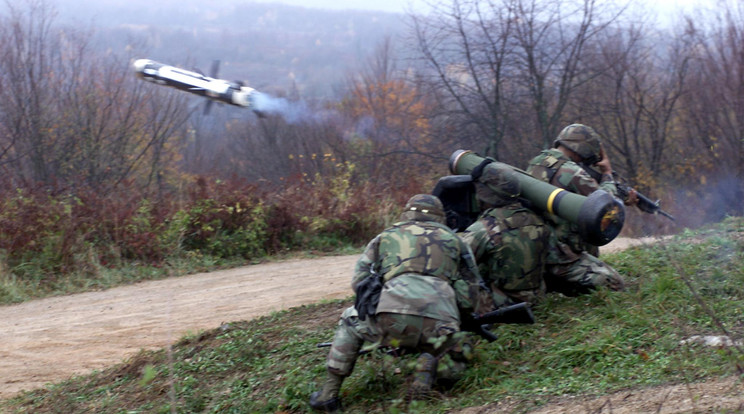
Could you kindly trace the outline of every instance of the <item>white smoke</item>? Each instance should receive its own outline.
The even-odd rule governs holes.
[[[274,114],[282,116],[287,122],[291,124],[314,119],[312,112],[303,101],[291,101],[284,98],[277,98],[261,92],[254,92],[251,96],[253,100],[253,109],[259,112],[270,114]]]

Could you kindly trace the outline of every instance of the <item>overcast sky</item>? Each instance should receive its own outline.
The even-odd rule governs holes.
[[[311,8],[322,8],[338,10],[345,9],[373,10],[402,13],[408,10],[407,7],[412,7],[417,10],[422,10],[426,9],[428,0],[254,0],[257,2],[281,3],[306,7]]]
[[[222,6],[228,4],[238,4],[244,2],[267,3],[281,3],[300,7],[340,10],[348,9],[363,10],[372,10],[399,13],[404,13],[410,10],[425,14],[431,4],[441,3],[448,4],[451,0],[204,0],[204,4],[218,4]],[[715,0],[614,0],[619,5],[632,1],[639,5],[641,10],[651,10],[661,15],[677,15],[681,10],[690,11],[693,5],[711,5]],[[178,0],[154,0],[153,7],[167,7],[180,4]],[[127,4],[127,0],[101,0],[96,2],[97,7],[105,7],[110,4],[118,5]],[[75,4],[80,0],[49,0],[60,5],[69,4]],[[726,0],[734,2],[743,0]]]
[[[281,3],[306,7],[310,8],[343,9],[378,10],[382,11],[403,13],[411,7],[416,11],[425,11],[430,3],[442,0],[254,0],[257,2]],[[636,0],[639,4],[653,7],[661,13],[668,13],[677,11],[681,8],[688,8],[695,4],[703,4],[711,0]]]

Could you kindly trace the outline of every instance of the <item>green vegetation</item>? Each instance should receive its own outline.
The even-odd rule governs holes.
[[[102,289],[133,282],[230,267],[301,254],[328,254],[356,250],[392,221],[410,193],[427,186],[422,179],[407,179],[408,187],[397,189],[382,184],[364,183],[350,187],[352,165],[333,178],[319,177],[287,183],[282,186],[259,186],[240,180],[217,180],[197,179],[181,192],[153,197],[126,187],[103,195],[91,188],[79,188],[76,195],[42,189],[32,190],[0,191],[0,304],[9,304],[46,296]]]
[[[670,383],[683,383],[742,374],[744,358],[739,348],[708,348],[697,345],[680,345],[680,339],[699,334],[742,336],[744,300],[744,218],[730,218],[719,224],[697,232],[688,231],[671,241],[607,256],[607,261],[625,275],[630,285],[626,292],[599,291],[576,299],[553,295],[535,311],[538,323],[532,326],[498,326],[499,340],[493,343],[479,342],[475,364],[453,390],[444,390],[429,401],[407,404],[403,396],[412,358],[373,353],[361,358],[352,376],[343,384],[342,397],[348,412],[443,412],[459,408],[509,399],[519,412],[544,404],[551,398],[564,395],[600,395],[622,389]],[[86,376],[78,377],[1,402],[2,412],[93,412],[124,413],[211,412],[306,412],[308,397],[323,378],[326,352],[315,345],[331,339],[337,318],[350,299],[294,308],[250,321],[235,322],[182,339],[171,347],[155,352],[143,352],[117,366]]]

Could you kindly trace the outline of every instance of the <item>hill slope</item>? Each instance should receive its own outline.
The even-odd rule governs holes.
[[[406,376],[391,374],[397,370],[406,373],[408,359],[373,354],[362,359],[341,392],[350,412],[378,412],[405,409],[410,412],[442,412],[465,406],[479,407],[465,412],[657,412],[688,412],[685,401],[697,410],[735,410],[744,402],[740,377],[743,358],[740,347],[712,349],[697,345],[680,345],[680,340],[695,334],[720,334],[722,330],[741,339],[744,302],[744,221],[731,219],[719,227],[670,241],[608,256],[608,260],[628,278],[629,290],[622,293],[598,292],[578,298],[552,297],[535,311],[540,323],[533,326],[499,326],[499,341],[479,346],[477,362],[455,390],[445,391],[429,403],[404,404],[400,392],[405,389]],[[188,412],[215,412],[221,410],[243,412],[305,411],[307,397],[322,376],[325,351],[315,349],[315,343],[329,340],[340,311],[349,304],[346,300],[294,308],[246,322],[220,323],[219,328],[182,338],[170,348],[143,352],[114,367],[3,401],[0,406],[11,412],[110,411],[162,412],[171,409]],[[308,266],[291,279],[293,285],[318,285],[322,282],[302,278]],[[353,256],[343,265],[339,277],[345,287]],[[216,311],[199,307],[204,315]],[[271,271],[258,278],[272,278]]]

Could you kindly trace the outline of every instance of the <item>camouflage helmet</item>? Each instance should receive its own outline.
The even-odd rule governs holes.
[[[488,168],[484,169],[483,174],[475,181],[476,197],[483,208],[500,207],[511,204],[517,201],[521,191],[520,183],[514,172],[510,168],[502,167],[492,164]]]
[[[563,129],[559,134],[553,145],[556,149],[560,144],[576,153],[581,157],[582,162],[592,165],[601,160],[601,144],[599,134],[591,127],[581,124],[572,124]]]
[[[445,224],[446,218],[443,205],[439,198],[433,195],[425,194],[417,194],[410,198],[406,204],[403,212],[401,215],[401,220],[406,221],[410,220],[421,221],[434,221]]]

